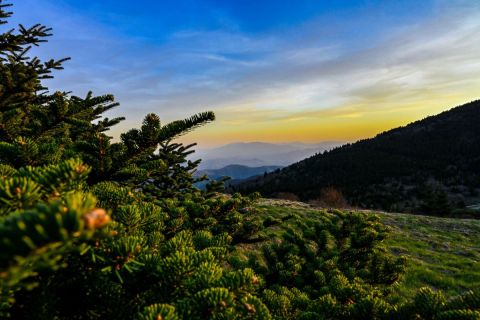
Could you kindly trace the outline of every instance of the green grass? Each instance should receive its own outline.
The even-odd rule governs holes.
[[[480,220],[469,220],[421,216],[402,214],[379,213],[383,222],[392,227],[392,233],[386,244],[394,254],[401,254],[408,257],[407,272],[399,289],[398,295],[409,296],[414,289],[423,286],[428,286],[436,289],[440,289],[449,294],[461,293],[471,288],[480,287]]]
[[[469,220],[400,214],[384,213],[378,213],[384,223],[392,228],[392,233],[385,243],[392,253],[408,257],[407,270],[396,292],[399,298],[411,297],[419,287],[425,286],[441,290],[450,295],[459,294],[471,289],[480,287],[480,220]],[[321,210],[312,208],[300,203],[284,201],[262,200],[257,206],[263,219],[270,217],[274,219],[280,219],[292,214],[298,215],[298,218],[306,217],[313,218],[321,214]],[[281,233],[288,226],[293,227],[292,219],[285,222],[263,229],[260,234],[267,239],[273,239]],[[247,245],[238,249],[248,251],[256,249],[261,245],[257,244]]]

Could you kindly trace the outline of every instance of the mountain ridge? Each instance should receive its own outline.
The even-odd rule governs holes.
[[[446,212],[456,208],[461,208],[478,199],[480,188],[480,100],[476,100],[435,115],[378,134],[372,138],[346,144],[321,154],[314,155],[287,167],[278,172],[254,179],[235,186],[235,190],[244,191],[259,191],[268,196],[274,196],[279,193],[292,193],[304,200],[320,198],[323,188],[334,188],[340,191],[352,205],[367,208],[409,212],[428,212],[433,210],[432,206],[436,203],[441,207],[435,208]]]
[[[214,179],[225,177],[227,176],[233,179],[243,179],[247,178],[267,172],[270,172],[282,168],[281,166],[270,166],[252,167],[236,164],[232,164],[219,169],[210,169],[198,170],[196,174],[198,175],[202,175],[206,174],[209,178]]]
[[[317,143],[279,143],[257,142],[242,142],[232,143],[215,148],[197,150],[192,158],[201,158],[202,160],[199,169],[219,169],[232,164],[238,164],[252,167],[269,166],[286,166],[299,161],[307,157],[330,149],[344,143],[340,141],[325,141]]]

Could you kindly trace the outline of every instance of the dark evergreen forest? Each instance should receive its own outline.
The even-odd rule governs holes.
[[[252,179],[236,186],[234,190],[256,190],[267,196],[273,196],[282,192],[292,193],[304,200],[319,199],[324,188],[334,188],[343,194],[351,205],[366,208],[402,212],[411,212],[442,215],[455,214],[474,214],[465,209],[466,205],[480,201],[480,101],[477,100],[442,113],[380,134],[373,138],[342,146],[330,151],[318,154],[288,167],[265,176]]]

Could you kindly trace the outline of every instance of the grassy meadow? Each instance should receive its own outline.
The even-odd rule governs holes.
[[[385,242],[385,246],[396,255],[401,255],[407,257],[407,270],[395,291],[398,298],[403,299],[413,296],[420,286],[428,286],[435,290],[439,289],[449,294],[459,294],[479,286],[480,282],[480,220],[457,219],[379,212],[379,218],[392,229],[390,235]],[[314,219],[325,212],[325,210],[314,208],[304,203],[280,200],[263,199],[257,204],[262,219],[272,220],[272,224],[261,231],[261,237],[268,241],[272,241],[287,228],[299,228],[295,222],[297,218],[308,219]],[[246,254],[259,249],[263,242],[251,244],[244,244],[238,250],[240,254]]]

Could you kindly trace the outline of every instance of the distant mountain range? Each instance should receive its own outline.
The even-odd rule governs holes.
[[[271,166],[251,167],[240,165],[232,164],[219,169],[213,169],[199,170],[193,174],[195,177],[199,177],[207,175],[208,179],[195,184],[198,188],[203,189],[210,181],[215,180],[219,180],[225,177],[231,178],[225,182],[225,186],[229,186],[233,184],[237,184],[242,182],[243,180],[268,173],[273,171],[282,168],[281,166]]]
[[[229,165],[220,169],[213,169],[201,170],[197,171],[196,175],[207,175],[211,179],[218,179],[224,177],[229,177],[233,179],[238,180],[245,179],[254,176],[261,175],[274,171],[274,170],[282,168],[281,166],[272,166],[250,167],[242,165],[235,165]]]
[[[321,198],[323,190],[334,189],[342,193],[351,205],[369,208],[377,208],[392,211],[408,211],[442,214],[450,213],[456,209],[480,202],[480,100],[478,100],[425,119],[380,134],[373,138],[342,146],[322,154],[318,154],[273,173],[247,180],[234,188],[245,192],[258,191],[267,196],[274,196],[280,193],[290,193],[304,200]]]
[[[314,144],[299,143],[285,143],[281,144],[258,142],[234,143],[211,149],[201,149],[196,151],[191,157],[195,159],[203,159],[198,169],[206,170],[223,168],[233,164],[251,167],[278,166],[286,166],[318,153],[324,152],[344,143],[337,141],[328,141]]]

